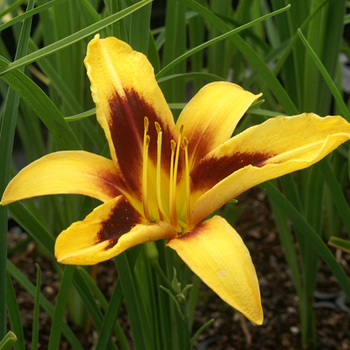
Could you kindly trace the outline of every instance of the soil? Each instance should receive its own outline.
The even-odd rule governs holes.
[[[251,254],[258,275],[264,311],[264,322],[262,326],[255,326],[224,303],[209,289],[202,285],[201,294],[206,298],[201,298],[195,313],[194,331],[210,319],[216,319],[200,336],[196,345],[197,350],[270,349],[301,349],[301,338],[298,311],[298,302],[272,216],[265,194],[258,189],[252,189],[240,198],[239,204],[243,206],[236,228],[243,238]],[[318,343],[318,349],[350,350],[350,307],[337,282],[325,265],[320,261],[315,305]],[[36,263],[40,264],[42,271],[42,292],[54,304],[59,286],[59,280],[51,262],[36,253],[35,244],[31,242],[18,252],[11,254],[10,259],[34,284],[36,279]],[[33,308],[33,298],[13,281],[22,318],[26,342],[26,348],[30,349]],[[109,261],[98,266],[97,282],[108,298],[112,291],[116,278],[114,264]],[[39,349],[46,349],[50,332],[51,320],[45,312],[41,311],[40,318]],[[84,349],[92,349],[97,336],[95,331],[91,330],[87,333],[72,326]],[[350,272],[350,255],[338,251],[334,251],[348,276]],[[9,232],[9,248],[25,238],[27,234],[19,232]],[[59,349],[70,349],[69,345],[63,338]]]

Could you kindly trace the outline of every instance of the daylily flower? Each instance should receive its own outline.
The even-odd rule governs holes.
[[[350,138],[350,125],[340,116],[319,117],[313,114],[272,118],[231,138],[236,125],[249,107],[261,95],[255,95],[232,83],[222,82],[208,84],[188,103],[175,124],[170,110],[155,79],[152,66],[143,54],[133,51],[129,45],[115,38],[100,39],[98,35],[89,43],[85,63],[97,112],[97,118],[106,135],[112,160],[84,151],[63,151],[50,154],[28,165],[10,182],[3,195],[1,206],[32,196],[63,193],[75,193],[91,196],[104,202],[82,221],[76,222],[58,236],[55,247],[55,254],[59,262],[66,264],[94,264],[112,258],[129,248],[147,242],[166,238],[166,245],[175,250],[193,271],[224,300],[258,325],[262,323],[263,315],[257,276],[249,253],[241,238],[223,217],[215,216],[203,221],[209,215],[246,190],[265,181],[312,165]]]

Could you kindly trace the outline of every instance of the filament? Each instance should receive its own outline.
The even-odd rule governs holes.
[[[186,197],[187,217],[187,224],[191,223],[190,222],[191,209],[190,206],[190,182],[189,171],[188,152],[188,141],[186,137],[184,137],[183,140],[183,144],[185,155],[185,179],[186,193]]]
[[[171,155],[170,170],[169,191],[169,205],[170,223],[174,225],[176,221],[176,201],[174,197],[174,188],[173,184],[174,180],[174,162],[176,146],[176,142],[173,140],[171,140]]]
[[[162,204],[161,191],[161,158],[162,138],[162,133],[161,128],[158,122],[155,122],[155,125],[157,133],[157,163],[156,180],[156,184],[157,200],[160,219],[161,220],[165,219],[167,216],[165,212]]]
[[[171,160],[170,177],[170,218],[171,222],[175,227],[179,228],[177,217],[176,204],[176,193],[177,179],[177,175],[179,159],[179,154],[181,142],[184,127],[185,126],[181,125],[177,148],[176,147],[176,143],[172,140],[171,148],[172,148]],[[176,155],[175,152],[175,148],[176,150]]]
[[[150,140],[150,136],[147,134],[149,125],[148,117],[144,117],[144,128],[143,149],[143,169],[142,176],[142,199],[144,214],[145,218],[149,221],[150,221],[150,219],[148,207],[148,177],[147,175],[148,171],[147,167],[148,163],[148,152]]]

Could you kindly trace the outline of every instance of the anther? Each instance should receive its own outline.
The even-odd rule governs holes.
[[[158,135],[159,133],[160,131],[161,133],[161,128],[159,123],[157,122],[155,122],[155,127]]]
[[[149,127],[149,121],[148,117],[145,116],[144,119],[144,135],[146,135],[148,131]]]

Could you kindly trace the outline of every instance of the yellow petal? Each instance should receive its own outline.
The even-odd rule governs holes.
[[[88,76],[91,82],[92,97],[96,105],[97,118],[105,132],[113,159],[117,166],[128,180],[129,191],[134,197],[141,198],[142,152],[144,132],[144,118],[147,117],[149,121],[149,133],[150,138],[149,157],[156,165],[157,149],[157,134],[155,126],[155,122],[159,123],[163,134],[163,150],[162,155],[170,157],[171,151],[170,139],[177,140],[177,133],[171,112],[155,79],[153,68],[144,54],[132,50],[130,46],[124,42],[112,37],[100,39],[98,35],[89,43],[85,62]],[[170,160],[161,162],[169,168]]]
[[[204,86],[191,100],[186,106],[180,115],[176,125],[179,127],[184,124],[184,134],[189,141],[188,149],[189,155],[190,168],[208,153],[226,141],[230,138],[238,122],[253,102],[257,100],[261,94],[255,95],[245,90],[238,85],[227,82],[216,82]]]
[[[111,160],[98,155],[83,151],[62,151],[47,155],[33,162],[19,172],[8,185],[2,197],[1,205],[6,205],[12,202],[31,197],[44,195],[70,193],[87,195],[98,199],[102,201],[107,201],[121,194],[118,188],[120,183],[119,176],[113,163]]]
[[[241,238],[235,230],[221,216],[214,216],[214,217],[199,224],[190,232],[186,233],[178,238],[169,241],[167,245],[176,250],[185,263],[212,289],[225,301],[233,307],[244,314],[248,319],[257,324],[261,324],[263,320],[263,313],[262,309],[258,282],[255,270],[249,253]]]
[[[191,174],[193,181],[193,196],[200,195],[193,208],[192,223],[198,222],[230,200],[252,187],[268,180],[308,167],[322,159],[341,144],[350,139],[350,124],[338,116],[330,116],[322,118],[314,114],[303,114],[298,116],[288,117],[278,117],[270,119],[262,124],[249,128],[213,151],[198,164]]]
[[[55,254],[58,262],[65,264],[88,265],[92,265],[113,258],[127,249],[136,245],[164,238],[169,238],[174,237],[176,233],[171,225],[162,222],[149,224],[145,220],[131,205],[124,196],[120,196],[98,207],[82,221],[76,222],[58,236],[55,246]]]

